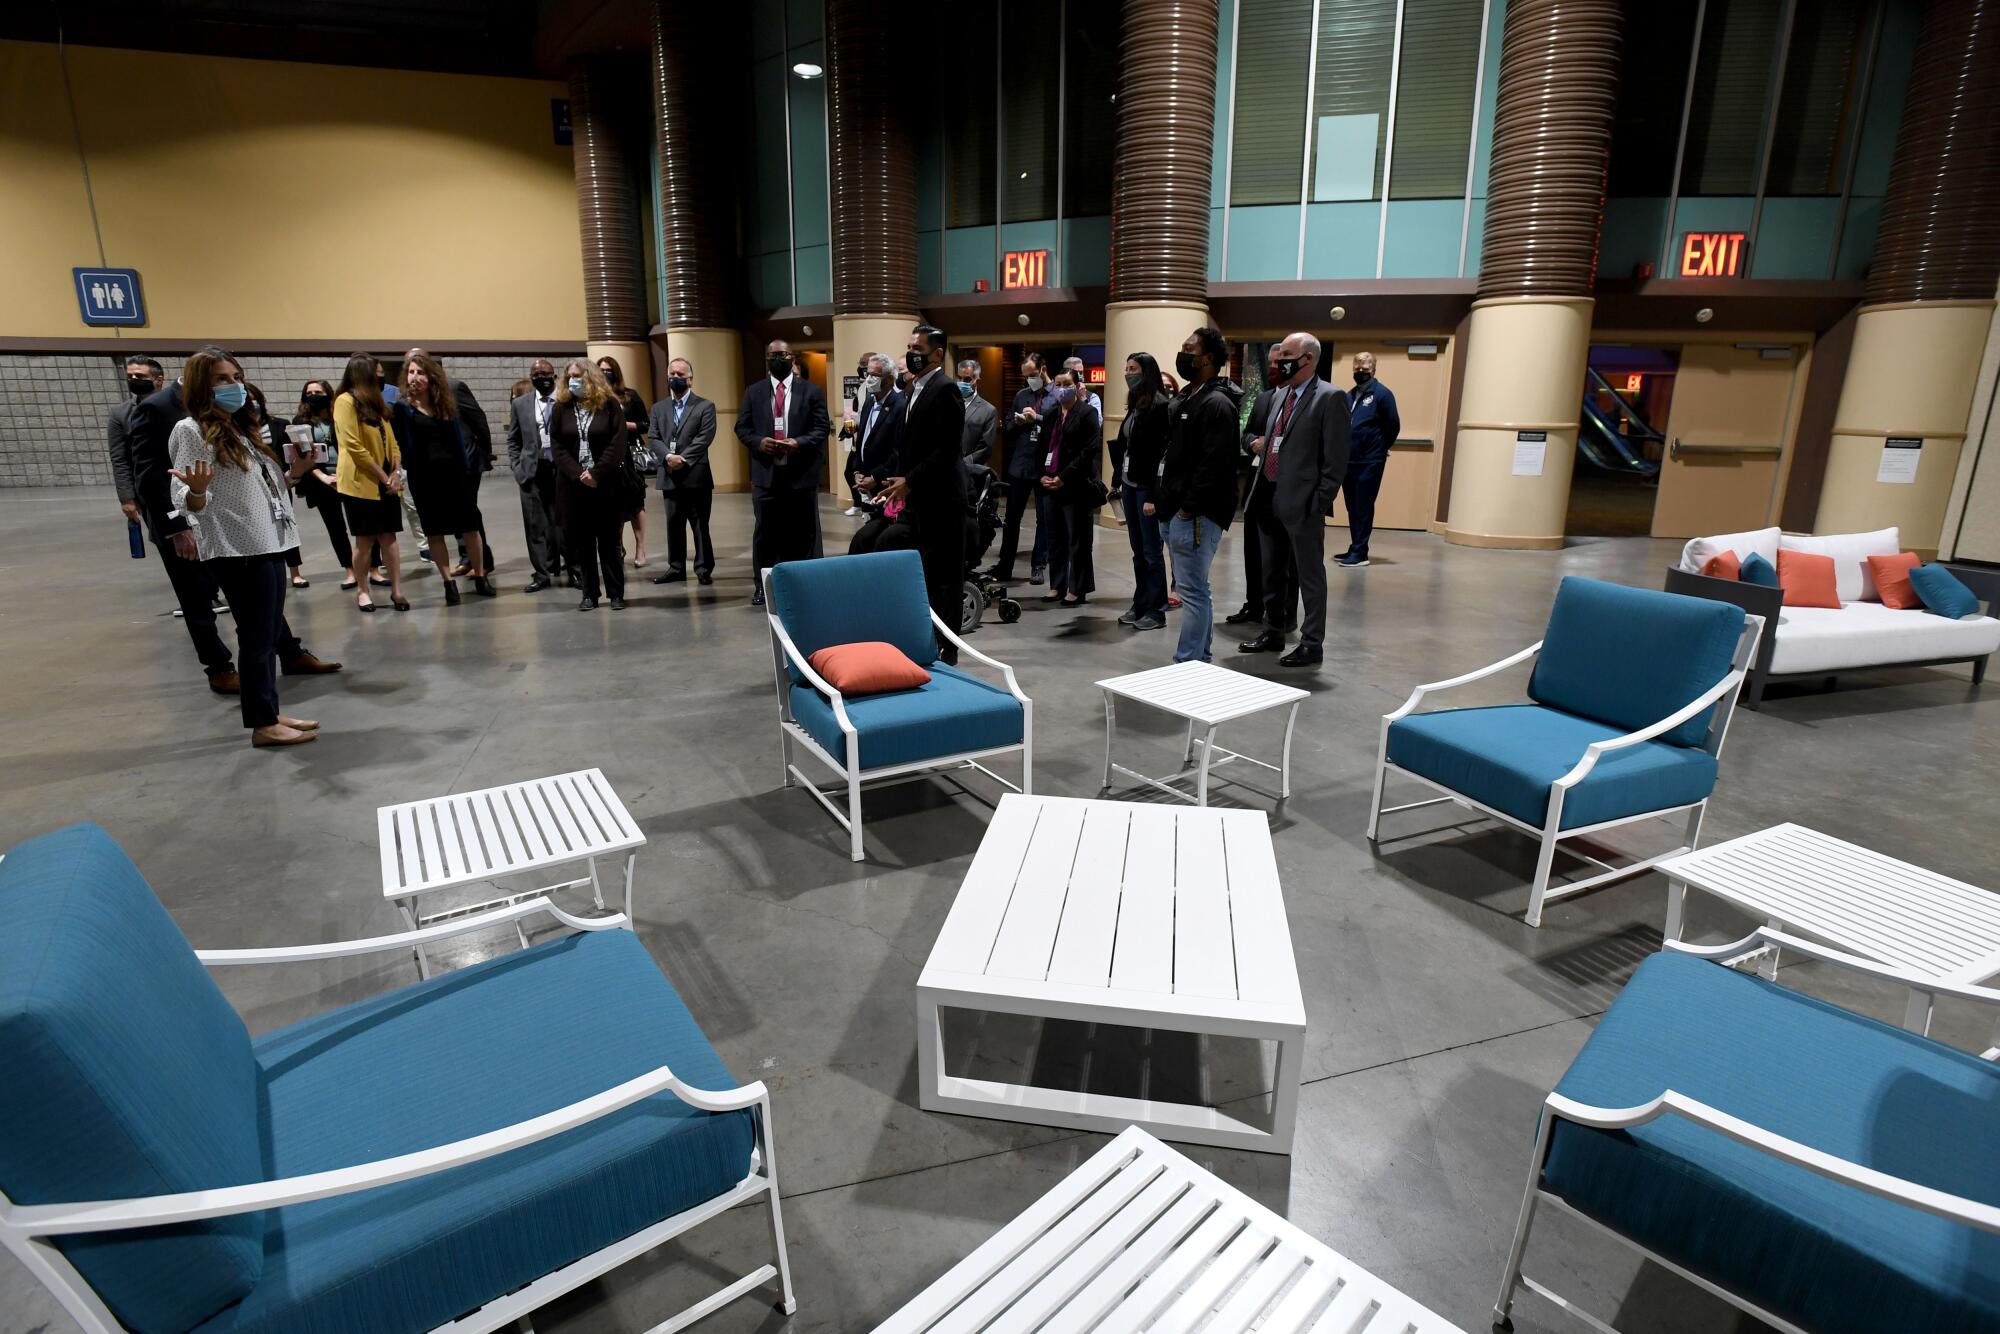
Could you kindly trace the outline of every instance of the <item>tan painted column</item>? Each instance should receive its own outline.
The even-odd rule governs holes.
[[[1471,546],[1548,549],[1562,546],[1589,340],[1595,270],[1618,64],[1621,16],[1618,0],[1512,0],[1506,14],[1480,283],[1465,342],[1465,378],[1454,438],[1447,539]],[[1544,435],[1542,442],[1522,442],[1522,433]],[[1539,443],[1539,466],[1528,458]]]
[[[1964,443],[2000,273],[2000,107],[2000,0],[1933,0],[1924,13],[1866,293],[1836,414],[1814,528],[1815,532],[1863,531],[1896,525],[1904,548],[1935,553]],[[1888,436],[1921,438],[1916,474],[1912,482],[1881,481]]]

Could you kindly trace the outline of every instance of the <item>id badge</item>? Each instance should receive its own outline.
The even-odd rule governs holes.
[[[1044,468],[1051,468],[1055,465],[1056,459],[1055,451],[1051,450],[1045,456]]]

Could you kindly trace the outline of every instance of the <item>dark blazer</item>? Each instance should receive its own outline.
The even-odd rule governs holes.
[[[674,427],[674,401],[671,394],[656,402],[651,411],[647,438],[657,459],[656,482],[662,493],[709,491],[715,487],[707,454],[717,432],[717,417],[713,403],[689,390],[678,430]],[[687,466],[678,472],[669,471],[665,461],[670,454],[678,454],[687,460]]]
[[[858,416],[854,438],[857,443],[854,468],[857,473],[873,477],[879,482],[896,473],[906,400],[901,392],[893,389],[882,398],[864,405],[862,414]],[[870,411],[880,415],[870,430]]]
[[[1161,479],[1155,494],[1157,516],[1165,523],[1182,511],[1209,520],[1226,529],[1236,513],[1238,498],[1237,473],[1241,445],[1237,403],[1229,382],[1219,376],[1181,394],[1171,406],[1172,422]]]
[[[925,383],[904,411],[901,434],[897,444],[898,464],[909,485],[908,509],[917,516],[948,515],[955,521],[962,519],[966,504],[965,479],[962,463],[963,403],[954,379],[941,368]]]
[[[451,382],[457,418],[461,425],[469,458],[469,466],[476,472],[490,471],[494,465],[490,422],[468,383],[460,378]]]
[[[185,515],[168,516],[173,507],[170,495],[171,465],[168,441],[172,428],[185,414],[180,383],[176,382],[140,401],[130,423],[129,437],[134,485],[141,513],[150,535],[157,540],[190,528]]]
[[[961,453],[966,461],[981,464],[990,464],[997,436],[998,412],[992,404],[975,392],[972,396],[963,400],[964,420]]]
[[[622,386],[614,391],[614,395],[624,415],[628,442],[640,440],[648,434],[649,422],[648,408],[642,396],[628,386]]]
[[[557,498],[559,511],[566,511],[568,498],[579,492],[594,492],[600,498],[613,496],[619,489],[614,474],[625,465],[627,446],[622,408],[614,402],[594,412],[589,425],[589,441],[593,459],[591,470],[596,488],[586,488],[579,480],[583,470],[574,407],[568,404],[557,404],[549,424],[553,459],[558,472]]]
[[[519,484],[525,486],[533,483],[540,465],[540,428],[537,419],[539,397],[532,389],[513,400],[510,407],[506,436],[509,465]]]
[[[1253,438],[1264,435],[1268,429],[1273,403],[1277,396],[1276,391],[1267,388],[1260,391],[1255,399],[1245,426],[1241,433],[1241,448],[1244,460],[1244,471],[1246,476],[1254,476],[1259,460],[1251,453],[1250,442]]]
[[[750,456],[752,490],[758,492],[816,490],[820,485],[826,441],[831,430],[824,394],[810,381],[794,373],[786,406],[786,434],[799,445],[794,455],[767,455],[759,447],[760,440],[778,434],[773,428],[773,383],[766,375],[746,388],[734,429]]]
[[[1345,474],[1351,444],[1348,399],[1341,390],[1315,377],[1304,384],[1305,396],[1295,405],[1291,422],[1280,447],[1272,504],[1274,516],[1287,527],[1331,514],[1335,495]],[[1270,427],[1275,428],[1286,391],[1275,390],[1269,407]],[[1253,496],[1266,485],[1260,460],[1251,485]]]
[[[115,489],[120,502],[137,501],[131,457],[131,430],[141,402],[135,398],[127,398],[110,410],[107,425],[107,448]]]
[[[324,505],[339,507],[338,492],[333,488],[325,486],[303,475],[294,482],[294,490],[308,508],[318,508]],[[314,419],[308,414],[302,412],[292,417],[290,425],[314,425]],[[329,477],[336,475],[336,464],[331,461],[314,467]],[[328,430],[333,429],[330,414],[325,420]],[[282,454],[284,442],[282,437],[276,444]],[[284,432],[281,425],[278,431],[283,438]]]
[[[1057,475],[1064,484],[1050,496],[1057,503],[1095,508],[1099,505],[1098,493],[1090,483],[1101,480],[1103,463],[1102,418],[1086,398],[1073,407],[1063,427],[1060,466]],[[1060,410],[1052,407],[1043,439],[1045,446]]]
[[[1004,437],[1008,446],[1006,473],[1013,478],[1031,481],[1041,474],[1043,452],[1039,447],[1040,423],[1025,425],[1017,422],[1017,415],[1026,408],[1033,407],[1040,413],[1050,406],[1046,397],[1046,389],[1039,393],[1024,387],[1016,395],[1004,425]]]
[[[1155,397],[1150,406],[1135,413],[1128,408],[1127,422],[1131,428],[1126,437],[1125,468],[1127,476],[1140,488],[1149,492],[1157,486],[1160,465],[1165,453],[1171,422],[1168,395],[1163,391]]]

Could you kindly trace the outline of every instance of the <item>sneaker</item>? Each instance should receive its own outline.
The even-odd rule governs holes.
[[[419,558],[423,561],[431,564],[434,560],[431,552],[426,548],[420,551]]]
[[[1135,623],[1139,618],[1138,614],[1129,610],[1120,615],[1117,619],[1117,623],[1121,625],[1129,626]]]
[[[1370,564],[1369,558],[1364,554],[1359,554],[1348,552],[1339,557],[1334,563],[1342,568],[1355,569],[1366,567]]]
[[[857,506],[849,506],[843,511],[844,517],[855,517],[860,515],[862,510]]]
[[[1164,619],[1159,616],[1148,614],[1137,618],[1131,622],[1132,628],[1139,630],[1155,630],[1162,629],[1165,625]]]

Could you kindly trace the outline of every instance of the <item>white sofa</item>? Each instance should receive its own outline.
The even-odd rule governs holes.
[[[1987,657],[2000,647],[2000,571],[1953,565],[1948,566],[1986,606],[1985,613],[1956,621],[1919,609],[1892,609],[1881,603],[1864,557],[1896,554],[1901,548],[1895,527],[1868,533],[1809,536],[1787,534],[1775,527],[1694,539],[1687,543],[1677,566],[1667,572],[1666,590],[1731,602],[1766,618],[1765,637],[1739,699],[1747,707],[1756,709],[1770,680],[1807,677],[1828,678],[1840,672],[1871,668],[1972,662],[1974,684],[1983,681]],[[1781,549],[1833,556],[1840,608],[1783,607],[1780,590],[1701,574],[1709,558],[1729,550],[1742,560],[1755,553],[1775,566]]]

